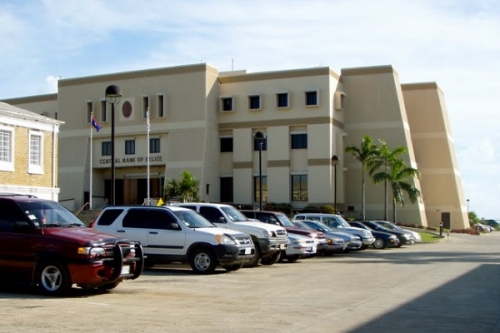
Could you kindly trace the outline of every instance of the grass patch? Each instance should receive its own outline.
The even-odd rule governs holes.
[[[421,243],[434,243],[440,241],[442,238],[438,235],[430,233],[424,232],[420,232],[421,237],[422,239]]]

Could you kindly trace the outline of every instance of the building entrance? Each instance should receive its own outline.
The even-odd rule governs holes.
[[[127,178],[123,179],[115,179],[115,205],[132,204],[143,204],[147,199],[147,178]],[[152,199],[158,199],[163,194],[164,178],[150,178],[150,192],[149,197]],[[111,204],[111,180],[105,180],[105,196]]]

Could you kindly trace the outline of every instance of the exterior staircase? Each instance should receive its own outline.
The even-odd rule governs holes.
[[[88,226],[91,224],[98,215],[100,213],[101,209],[94,209],[92,210],[83,210],[79,212],[74,212],[75,215],[83,222]]]

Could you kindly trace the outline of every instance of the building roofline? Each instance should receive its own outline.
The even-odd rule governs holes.
[[[360,67],[350,68],[343,68],[341,71],[341,76],[367,75],[382,74],[394,74],[398,75],[397,71],[394,69],[392,65],[383,65],[381,66]]]
[[[255,81],[268,80],[290,78],[294,78],[315,76],[319,76],[323,75],[327,76],[331,76],[340,81],[340,76],[334,71],[329,67],[316,67],[318,68],[300,69],[277,71],[261,72],[237,74],[233,75],[228,75],[228,72],[224,72],[224,76],[219,76],[219,82],[222,84],[227,83],[244,82]]]
[[[58,93],[54,93],[52,94],[36,95],[32,96],[20,97],[5,99],[0,100],[0,102],[5,102],[3,103],[18,105],[16,104],[31,103],[40,102],[53,101],[57,101],[58,97]]]

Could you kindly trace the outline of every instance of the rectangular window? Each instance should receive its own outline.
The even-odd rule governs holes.
[[[306,175],[292,175],[291,178],[291,190],[292,188],[291,199],[293,201],[308,201],[308,192],[307,188],[308,184],[308,176]]]
[[[233,111],[233,98],[231,97],[221,97],[220,101],[221,103],[221,111],[225,111],[225,112],[229,111]]]
[[[41,133],[30,132],[29,137],[29,164],[28,173],[35,173],[39,174],[43,173],[43,134]]]
[[[260,202],[260,177],[258,176],[254,176],[254,202]],[[262,200],[263,202],[267,202],[267,176],[262,175]]]
[[[221,177],[220,180],[220,202],[232,203],[233,201],[233,177]]]
[[[107,141],[109,142],[102,142],[101,147],[101,155],[104,156],[111,156],[111,142]]]
[[[257,110],[261,109],[261,106],[260,95],[253,95],[248,97],[249,107],[250,110]]]
[[[158,111],[158,115],[157,113],[158,118],[162,118],[165,116],[165,112],[164,95],[158,95],[157,97]]]
[[[90,123],[92,114],[93,114],[92,103],[91,101],[87,101],[87,123]],[[56,118],[57,120],[57,115]]]
[[[319,105],[318,96],[318,91],[306,91],[305,94],[305,105],[308,106],[317,106]]]
[[[8,129],[0,129],[0,170],[9,171],[13,171],[14,166],[13,161],[14,143],[13,136],[14,134],[12,130]]]
[[[107,104],[105,100],[101,100],[101,106],[100,110],[101,122],[107,122]]]
[[[150,141],[150,153],[160,153],[160,139],[158,138],[151,138]]]
[[[233,138],[231,137],[222,137],[224,138],[220,138],[220,152],[233,152]]]
[[[143,118],[145,119],[147,118],[147,114],[149,107],[149,97],[147,96],[143,96],[142,100],[143,102]]]
[[[135,140],[125,140],[125,154],[127,155],[131,155],[135,154]]]
[[[276,94],[276,104],[277,108],[285,108],[289,107],[289,97],[288,93],[280,93]]]
[[[292,134],[291,137],[291,149],[307,149],[307,135],[306,133],[302,133],[300,134]]]
[[[254,151],[259,151],[261,143],[262,143],[262,151],[266,151],[267,149],[267,137],[263,139],[258,139],[254,138]]]

